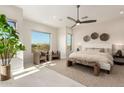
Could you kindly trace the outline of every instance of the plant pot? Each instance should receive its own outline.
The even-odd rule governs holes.
[[[0,68],[0,77],[1,81],[3,81],[7,80],[11,78],[11,66],[9,65],[5,66],[1,65]]]

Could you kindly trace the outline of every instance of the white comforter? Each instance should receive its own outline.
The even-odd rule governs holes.
[[[110,64],[111,67],[113,64],[113,58],[110,54],[106,53],[98,52],[91,52],[83,51],[81,52],[74,52],[69,55],[69,58],[80,60],[87,62],[98,62],[96,63],[100,64],[101,67],[103,64]]]

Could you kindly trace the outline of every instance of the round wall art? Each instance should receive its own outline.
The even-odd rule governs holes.
[[[100,39],[101,41],[105,41],[109,40],[110,36],[106,33],[104,33],[100,35]]]
[[[99,36],[100,35],[96,32],[95,32],[91,34],[91,38],[93,39],[97,39]]]
[[[86,42],[90,41],[90,37],[91,36],[87,35],[83,37],[83,40]]]

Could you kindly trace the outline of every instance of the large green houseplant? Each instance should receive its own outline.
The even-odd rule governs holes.
[[[25,49],[24,45],[20,42],[18,33],[12,26],[8,24],[7,19],[7,18],[4,14],[0,14],[0,57],[1,61],[0,70],[0,76],[1,80],[6,80],[10,78],[11,77],[11,73],[10,64],[12,59],[17,52],[17,51],[24,50],[25,50]]]

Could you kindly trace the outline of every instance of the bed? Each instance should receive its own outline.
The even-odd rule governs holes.
[[[113,58],[111,53],[107,51],[104,50],[106,49],[100,49],[96,48],[98,49],[94,48],[88,48],[90,49],[86,49],[82,51],[76,52],[71,53],[69,56],[68,60],[70,63],[70,61],[74,63],[77,63],[85,65],[91,66],[92,63],[96,63],[98,66],[99,64],[99,68],[104,70],[108,71],[109,74],[113,66]]]

